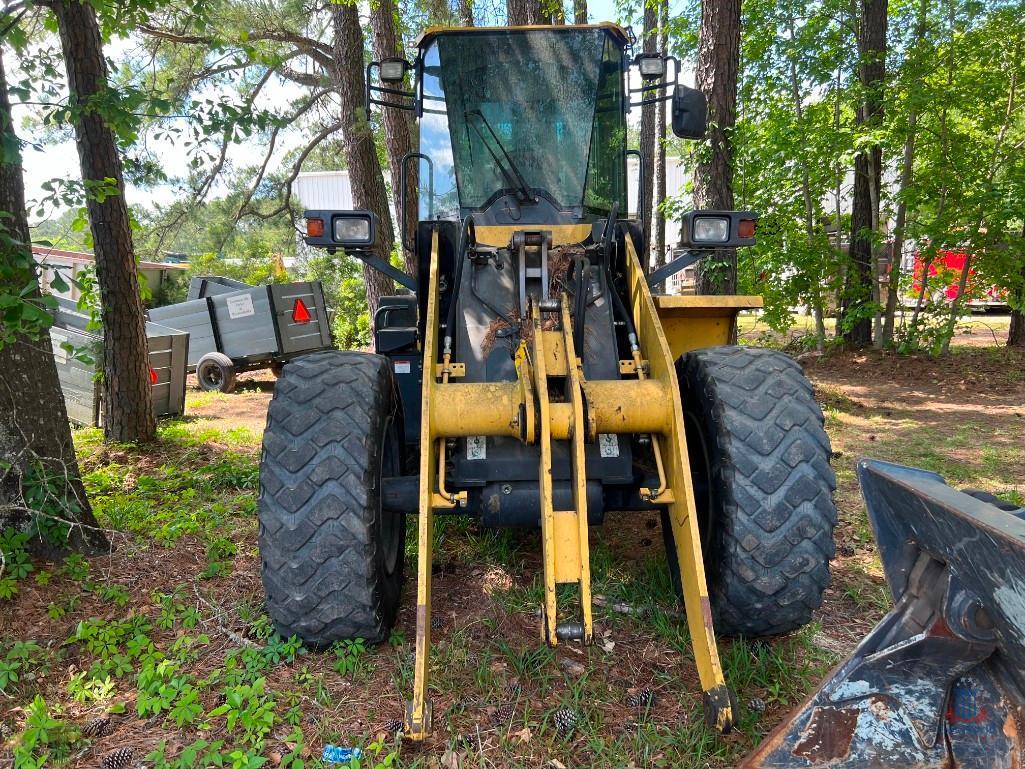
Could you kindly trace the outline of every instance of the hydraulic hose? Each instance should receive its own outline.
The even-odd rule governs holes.
[[[462,277],[463,265],[466,258],[466,251],[471,237],[473,243],[476,243],[475,225],[472,214],[466,216],[462,222],[455,258],[455,268],[443,342],[443,355],[450,356],[452,351],[453,332]]]
[[[613,278],[611,266],[611,251],[615,236],[615,226],[618,214],[618,202],[613,202],[603,235],[604,253],[604,268],[606,272],[609,291],[612,299],[615,314],[620,316],[627,329],[627,337],[632,352],[639,350],[638,341],[633,321],[625,305],[616,288]]]

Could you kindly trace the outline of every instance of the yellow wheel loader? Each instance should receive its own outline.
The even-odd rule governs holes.
[[[660,513],[669,566],[683,601],[709,727],[726,734],[737,721],[736,705],[721,668],[715,635],[762,636],[788,632],[810,621],[829,583],[836,512],[832,498],[835,483],[822,414],[798,365],[782,353],[733,345],[737,312],[762,306],[758,296],[662,296],[651,289],[711,251],[753,245],[757,216],[746,211],[693,211],[681,217],[681,253],[662,269],[646,271],[649,249],[640,224],[650,212],[627,215],[627,112],[662,99],[671,100],[673,131],[682,138],[703,138],[707,114],[702,94],[679,84],[679,62],[659,54],[633,54],[633,35],[618,26],[430,29],[418,40],[415,59],[374,62],[367,67],[366,104],[412,111],[419,122],[419,152],[404,159],[402,190],[412,162],[418,165],[420,214],[412,249],[420,267],[414,279],[380,258],[376,219],[370,211],[307,211],[307,244],[357,256],[393,278],[405,291],[382,299],[374,320],[375,352],[322,352],[293,360],[284,367],[270,405],[260,470],[260,546],[269,613],[279,631],[318,647],[349,638],[383,641],[394,624],[402,592],[405,515],[418,518],[415,683],[403,724],[406,737],[421,741],[431,733],[430,670],[432,532],[436,514],[471,515],[487,526],[538,528],[544,557],[541,643],[593,642],[588,531],[609,513]],[[894,518],[883,552],[901,613],[801,711],[749,759],[749,766],[951,766],[906,757],[942,758],[952,742],[946,709],[954,682],[1000,647],[1001,620],[976,612],[982,582],[954,576],[946,553],[911,551],[921,532]],[[893,510],[914,520],[934,504],[938,515],[958,505],[942,488],[927,502],[911,476],[866,464],[878,510],[903,494]],[[997,714],[1005,680],[977,678],[985,713]],[[560,585],[577,586],[576,612],[559,605]],[[925,739],[920,753],[904,749],[915,735]],[[1008,613],[1025,605],[1008,598]]]

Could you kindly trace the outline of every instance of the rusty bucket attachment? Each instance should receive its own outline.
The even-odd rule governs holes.
[[[834,769],[1014,768],[1025,766],[1021,730],[1025,698],[1025,510],[1013,513],[951,488],[936,474],[878,461],[861,460],[857,471],[894,604],[893,609],[810,698],[795,710],[740,766],[749,769],[828,767]]]

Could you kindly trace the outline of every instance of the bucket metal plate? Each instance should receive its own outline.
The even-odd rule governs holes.
[[[888,583],[894,598],[894,607],[844,663],[740,764],[745,769],[927,769],[988,769],[1025,767],[1022,739],[1025,713],[1025,522],[1018,516],[949,487],[939,475],[884,462],[861,460],[857,470]]]

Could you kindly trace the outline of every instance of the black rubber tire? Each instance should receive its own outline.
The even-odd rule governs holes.
[[[834,502],[835,476],[829,462],[831,448],[823,427],[823,416],[799,364],[781,352],[748,347],[724,346],[686,353],[677,363],[702,539],[702,549],[716,632],[732,636],[760,636],[786,633],[809,623],[830,581],[829,563],[835,552],[833,533],[837,518]],[[663,530],[669,555],[673,553],[672,532],[663,518]],[[678,591],[679,576],[674,557],[669,559]]]
[[[197,364],[196,373],[198,384],[201,390],[228,393],[234,392],[237,384],[235,367],[230,357],[218,352],[211,352],[201,357]]]
[[[341,639],[361,638],[373,643],[387,639],[399,607],[403,577],[405,516],[381,510],[381,478],[401,474],[400,418],[391,366],[384,357],[360,352],[327,351],[291,360],[277,381],[269,409],[260,465],[259,542],[268,613],[282,636],[298,635],[309,646],[323,647]]]

